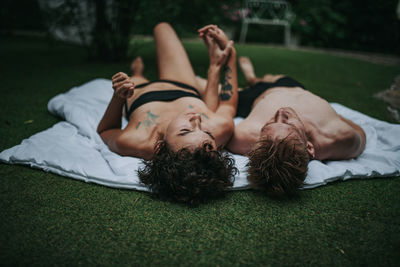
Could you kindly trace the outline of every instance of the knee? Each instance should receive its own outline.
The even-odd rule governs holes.
[[[165,22],[161,22],[157,24],[156,24],[154,28],[154,33],[158,32],[159,31],[165,31],[167,29],[172,29],[172,27],[169,23]]]
[[[283,77],[285,75],[280,74],[276,75],[271,74],[267,74],[263,76],[262,81],[267,82],[275,82],[279,79]]]

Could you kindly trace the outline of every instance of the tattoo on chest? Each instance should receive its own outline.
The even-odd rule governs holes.
[[[136,129],[139,129],[143,124],[146,127],[150,127],[156,125],[157,125],[157,121],[156,121],[159,116],[155,114],[153,114],[149,109],[146,114],[145,119],[143,121],[139,121],[138,125],[137,125]]]
[[[230,82],[230,80],[233,78],[229,75],[233,72],[232,71],[228,66],[225,66],[223,70],[224,74],[224,77],[222,81],[222,86],[221,91],[219,94],[220,99],[223,101],[228,101],[232,96],[233,95],[232,86]]]
[[[205,119],[209,119],[209,118],[205,113],[201,113],[199,114],[205,118]],[[194,106],[189,104],[189,108],[192,109],[194,109]]]

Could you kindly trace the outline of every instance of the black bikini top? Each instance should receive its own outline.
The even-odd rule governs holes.
[[[174,81],[166,80],[156,80],[147,83],[141,84],[135,87],[135,89],[139,89],[144,87],[150,84],[158,82],[164,82],[168,83],[173,84],[182,88],[189,89],[196,93],[194,93],[178,90],[153,91],[145,93],[140,96],[133,102],[128,111],[128,106],[125,100],[125,106],[126,118],[129,120],[130,115],[134,112],[134,110],[143,105],[150,102],[157,101],[169,102],[178,99],[182,97],[193,97],[201,99],[198,90],[193,87],[186,84]]]

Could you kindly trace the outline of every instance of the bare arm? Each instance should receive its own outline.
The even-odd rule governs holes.
[[[218,96],[218,88],[219,84],[220,70],[223,68],[227,61],[233,48],[233,42],[229,42],[227,46],[222,50],[219,46],[214,39],[207,35],[203,37],[209,51],[210,65],[208,71],[208,76],[207,83],[204,94],[202,96],[203,101],[205,102],[209,109],[215,112],[220,104],[220,100]]]
[[[125,102],[125,100],[120,98],[114,94],[111,99],[107,108],[97,128],[97,132],[101,135],[104,131],[111,129],[121,129],[122,108]]]
[[[222,90],[219,94],[219,99],[218,106],[215,112],[221,115],[232,118],[236,115],[237,104],[238,100],[238,91],[236,61],[236,50],[232,47],[229,58],[223,70]],[[208,25],[198,30],[200,37],[204,39],[208,36],[212,37],[216,42],[219,45],[220,49],[225,49],[229,47],[234,44],[227,37],[224,32],[215,25]]]
[[[238,99],[238,84],[237,80],[236,57],[236,50],[233,48],[229,59],[223,71],[223,78],[221,91],[219,95],[220,102],[216,113],[226,117],[234,118],[236,114]]]
[[[252,144],[240,130],[239,126],[235,126],[235,129],[232,137],[226,147],[229,151],[235,154],[245,155],[249,153],[251,151],[252,145]]]
[[[355,131],[351,137],[352,149],[353,147],[352,151],[349,151],[349,156],[352,158],[359,156],[363,151],[365,149],[366,143],[366,135],[362,128],[358,125],[351,121],[339,115],[339,117],[342,121],[346,123]]]
[[[215,66],[210,66],[207,73],[207,82],[205,90],[203,96],[202,94],[202,99],[209,109],[215,112],[218,107],[219,103],[218,94],[219,79],[221,67]]]
[[[126,99],[132,96],[134,88],[134,84],[130,81],[128,76],[124,73],[120,72],[116,74],[112,77],[114,93],[106,110],[98,126],[97,131],[100,135],[105,131],[111,129],[120,129],[121,127],[122,108],[124,104]]]
[[[104,142],[110,149],[112,151],[124,156],[135,156],[145,158],[149,157],[148,152],[139,146],[141,142],[130,133],[133,131],[129,131],[129,126],[125,129],[121,129],[122,108],[126,99],[133,95],[134,85],[126,74],[120,72],[112,77],[114,93],[106,110],[98,126],[97,130]]]
[[[247,155],[252,149],[255,144],[259,141],[260,135],[260,127],[256,124],[251,121],[243,120],[235,126],[233,135],[231,139],[227,145],[227,149],[231,152],[237,154],[243,155]]]
[[[366,142],[366,136],[364,132],[360,126],[351,121],[346,119],[339,115],[339,120],[334,123],[334,129],[335,134],[330,135],[322,142],[317,147],[315,158],[319,160],[342,160],[355,158],[361,154],[365,148]]]

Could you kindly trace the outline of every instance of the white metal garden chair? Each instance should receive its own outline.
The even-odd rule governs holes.
[[[284,26],[284,41],[286,46],[290,45],[291,33],[291,22],[294,17],[291,7],[290,3],[284,0],[245,0],[243,6],[241,10],[242,25],[240,37],[240,42],[244,44],[246,37],[249,23],[250,24],[277,25]]]

